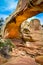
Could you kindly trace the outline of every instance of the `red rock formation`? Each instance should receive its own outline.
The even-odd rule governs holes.
[[[20,38],[20,33],[19,33],[19,29],[22,22],[28,18],[29,18],[41,12],[43,12],[43,0],[40,1],[40,0],[19,0],[17,7],[14,13],[6,20],[6,23],[5,26],[3,27],[4,29],[3,29],[3,34],[5,38]],[[6,31],[6,30],[8,30]],[[5,33],[6,32],[6,33]]]
[[[37,64],[34,59],[30,58],[32,57],[23,56],[25,57],[20,56],[22,57],[18,57],[10,59],[11,60],[4,64],[5,65],[37,65]]]

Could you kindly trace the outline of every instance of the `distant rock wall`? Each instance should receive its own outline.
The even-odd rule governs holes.
[[[43,43],[43,30],[39,20],[38,19],[34,19],[30,21],[30,23],[28,23],[28,24],[25,22],[23,23],[24,25],[21,26],[22,35],[22,34],[24,39],[29,41],[30,38],[32,43],[32,39],[33,39],[34,41],[36,41],[36,42],[42,42]],[[31,39],[31,38],[33,38]]]

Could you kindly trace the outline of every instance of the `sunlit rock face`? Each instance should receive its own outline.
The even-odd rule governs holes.
[[[26,48],[25,51],[33,57],[34,56],[43,55],[43,30],[41,25],[40,20],[36,19],[32,19],[29,23],[27,22],[23,22],[21,28],[22,36],[26,47],[29,47],[27,48],[29,49]],[[28,24],[27,25],[27,23],[28,23]]]
[[[30,40],[32,42],[37,41],[35,42],[39,43],[37,42],[43,42],[43,31],[39,20],[38,19],[35,19],[31,20],[27,25],[26,22],[23,23],[21,27],[21,31],[24,39],[28,41]],[[32,40],[33,40],[34,41],[32,41]],[[40,43],[40,44],[41,44],[42,43]]]
[[[6,38],[20,38],[19,35],[20,37],[19,30],[20,26],[22,22],[26,20],[26,19],[31,17],[41,12],[43,12],[43,0],[39,1],[41,0],[19,0],[17,7],[14,13],[12,15],[11,13],[11,17],[10,15],[7,20],[6,19],[5,24],[3,28],[3,36]],[[11,22],[15,22],[13,23],[11,23]],[[7,33],[6,30],[6,28],[7,29]],[[6,32],[7,34],[4,33]],[[9,25],[9,21],[10,23]],[[10,30],[9,28],[10,26]],[[9,33],[8,31],[9,29]],[[12,25],[13,25],[13,26],[12,27]],[[14,29],[13,30],[13,28],[14,28]]]
[[[30,23],[30,30],[32,34],[30,35],[32,36],[34,40],[39,41],[37,42],[42,41],[43,43],[43,37],[42,39],[43,35],[43,31],[39,20],[35,19],[33,19]]]

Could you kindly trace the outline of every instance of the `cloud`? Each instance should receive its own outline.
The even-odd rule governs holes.
[[[11,14],[16,8],[18,1],[19,0],[1,0],[0,3],[1,1],[0,6],[0,19],[1,17],[5,19],[5,18],[9,16],[9,14]]]
[[[3,18],[5,20],[6,17],[8,17],[8,15],[2,14],[0,14],[0,18]]]
[[[4,5],[3,3],[1,7],[0,5],[1,8],[0,9],[2,11],[6,11],[10,10],[11,11],[15,9],[17,5],[18,0],[4,0],[2,2],[4,1]]]
[[[15,9],[17,5],[17,1],[13,0],[9,1],[11,0],[7,1],[9,0],[5,0],[7,3],[7,8],[4,9],[6,10],[10,10],[11,11]]]

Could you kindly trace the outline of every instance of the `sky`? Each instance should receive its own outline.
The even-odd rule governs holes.
[[[6,17],[7,17],[12,13],[15,11],[18,1],[19,0],[0,0],[0,19],[2,17],[5,21]],[[41,13],[37,15],[32,17],[33,18],[29,18],[28,21],[30,21],[32,19],[36,18],[40,20],[42,25],[43,23],[43,13]]]

